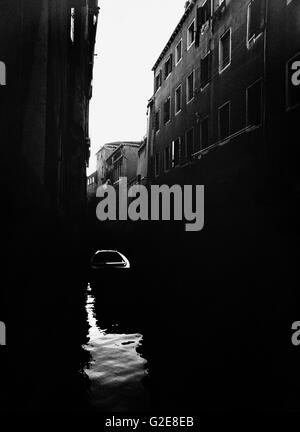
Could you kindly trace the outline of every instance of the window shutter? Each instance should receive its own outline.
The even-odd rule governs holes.
[[[171,54],[170,57],[170,72],[172,72],[173,68],[173,54]]]
[[[160,70],[159,75],[159,81],[161,87],[162,84],[162,70]]]

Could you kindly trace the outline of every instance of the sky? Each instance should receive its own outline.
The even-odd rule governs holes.
[[[88,174],[92,173],[96,166],[95,154],[104,143],[116,141],[140,141],[146,133],[147,119],[147,103],[153,93],[153,75],[152,68],[176,26],[184,13],[185,0],[99,0],[100,9],[95,53],[96,53],[94,69],[93,86],[93,96],[90,106],[90,121],[91,155]]]

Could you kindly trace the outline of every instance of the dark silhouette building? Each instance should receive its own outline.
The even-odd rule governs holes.
[[[39,230],[47,232],[44,227],[55,232],[62,227],[62,232],[77,232],[84,221],[86,200],[86,168],[89,157],[89,102],[92,95],[92,79],[95,39],[98,16],[98,0],[26,1],[3,0],[0,6],[0,26],[1,30],[0,59],[6,66],[6,85],[0,87],[1,178],[6,202],[4,207],[11,210],[7,216],[7,224],[13,228],[9,246],[15,247],[25,243],[29,244],[27,236],[31,238]]]
[[[81,280],[83,261],[79,259],[84,247],[83,236],[86,213],[86,168],[89,157],[89,102],[92,96],[92,81],[95,39],[98,19],[98,0],[0,0],[0,171],[2,196],[1,205],[1,267],[0,320],[4,322],[8,330],[8,344],[0,353],[0,410],[31,411],[52,410],[70,403],[58,395],[59,384],[64,381],[66,387],[72,388],[77,379],[78,366],[71,362],[64,377],[55,366],[66,354],[61,335],[64,318],[76,326],[74,317],[79,310],[77,306],[82,292]],[[78,340],[68,340],[68,349],[74,359],[78,358],[80,348]],[[47,382],[44,386],[35,379],[42,374],[38,359],[41,355],[47,375]],[[13,372],[21,360],[22,372],[16,380]],[[13,388],[19,394],[19,401],[15,400]]]

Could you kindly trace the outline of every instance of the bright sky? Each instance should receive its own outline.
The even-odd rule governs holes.
[[[104,143],[122,140],[140,141],[146,133],[146,117],[147,103],[153,93],[153,75],[152,68],[184,12],[185,0],[99,0],[100,11],[99,16],[96,48],[94,52],[98,54],[95,60],[93,86],[93,96],[90,108],[91,159],[88,174],[94,171],[96,165],[95,154]]]

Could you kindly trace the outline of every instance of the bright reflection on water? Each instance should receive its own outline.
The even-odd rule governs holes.
[[[86,309],[88,316],[89,329],[88,338],[88,343],[83,347],[89,352],[91,359],[85,371],[90,380],[90,399],[91,409],[99,411],[146,411],[149,404],[147,391],[141,382],[147,373],[145,367],[146,361],[136,350],[141,344],[143,338],[141,334],[128,334],[108,333],[106,329],[99,328],[99,320],[101,324],[101,315],[96,318],[95,309],[95,299],[92,294],[90,286],[88,286]]]

